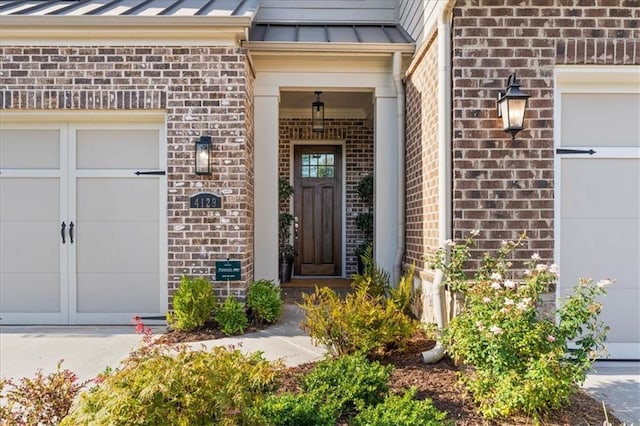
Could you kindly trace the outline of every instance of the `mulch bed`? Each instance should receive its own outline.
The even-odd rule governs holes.
[[[384,364],[393,364],[395,367],[390,380],[390,389],[398,394],[412,386],[418,389],[417,398],[431,398],[437,408],[448,413],[448,419],[461,426],[480,425],[534,425],[533,419],[523,416],[514,416],[504,420],[488,421],[475,412],[475,406],[471,397],[458,384],[456,375],[459,370],[448,357],[435,364],[423,364],[420,354],[434,346],[434,342],[422,336],[416,336],[410,343],[406,351],[393,353],[378,360]],[[570,406],[550,413],[541,422],[545,425],[602,425],[605,420],[602,403],[581,391],[572,397]],[[301,391],[297,380],[300,376],[307,373],[314,367],[315,363],[308,363],[299,366],[287,368],[283,373],[281,392],[292,392]],[[614,415],[608,412],[608,419],[614,426],[623,424]]]
[[[391,364],[395,366],[390,382],[390,390],[399,393],[412,386],[418,389],[417,398],[431,398],[437,408],[448,413],[448,418],[458,426],[483,425],[517,426],[535,424],[533,419],[523,416],[514,416],[504,420],[488,421],[475,412],[475,406],[472,399],[457,383],[457,373],[460,369],[447,357],[435,364],[423,364],[420,353],[433,348],[434,342],[421,335],[414,337],[405,350],[401,352],[396,351],[378,359],[382,364]],[[570,406],[549,413],[541,422],[545,425],[602,425],[605,419],[602,403],[581,390],[572,397]],[[155,343],[178,343],[217,339],[226,336],[214,327],[210,326],[196,332],[189,333],[173,331],[159,338]],[[316,363],[308,363],[297,366],[286,368],[282,375],[280,392],[293,392],[300,391],[298,379],[313,368]],[[295,289],[287,292],[283,290],[283,297],[288,304],[301,301],[301,290]],[[608,420],[614,425],[624,424],[608,411]],[[260,330],[263,326],[252,325],[245,331],[248,333]],[[305,289],[305,293],[313,291]]]

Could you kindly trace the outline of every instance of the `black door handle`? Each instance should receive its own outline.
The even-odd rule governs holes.
[[[65,244],[65,233],[66,225],[64,221],[63,221],[61,225],[60,236],[61,234],[62,243]]]
[[[70,222],[69,227],[69,231],[70,243],[74,244],[74,237],[73,233],[74,227],[74,223],[72,222]]]

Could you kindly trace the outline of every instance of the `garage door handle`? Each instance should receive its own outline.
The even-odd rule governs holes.
[[[65,233],[66,225],[64,221],[63,221],[61,225],[61,228],[60,232],[63,245],[64,243],[65,245]]]
[[[69,227],[69,231],[70,243],[73,244],[74,242],[74,236],[73,232],[74,228],[74,223],[72,222],[70,222]]]
[[[587,154],[592,155],[596,153],[597,152],[592,149],[588,150],[566,149],[556,149],[556,154]]]
[[[165,175],[166,173],[165,171],[161,170],[159,171],[137,171],[136,170],[135,175]]]

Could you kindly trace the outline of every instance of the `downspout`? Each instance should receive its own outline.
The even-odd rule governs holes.
[[[401,74],[402,60],[402,53],[398,51],[393,53],[393,81],[396,92],[397,106],[396,112],[397,142],[397,238],[397,249],[394,261],[393,270],[393,283],[398,283],[402,274],[402,264],[405,248],[405,225],[406,221],[405,214],[405,142],[405,92]]]
[[[451,31],[450,17],[456,0],[450,0],[438,17],[438,79],[440,83],[438,89],[438,97],[440,101],[438,105],[438,149],[439,153],[438,164],[439,171],[438,194],[438,210],[440,214],[438,229],[438,240],[442,242],[450,238],[451,222],[451,115],[451,49],[450,45]],[[444,298],[444,289],[442,285],[443,271],[437,270],[432,283],[433,308],[439,334],[444,329],[446,316]],[[445,350],[438,338],[434,348],[422,353],[422,358],[425,363],[436,363],[444,357]]]

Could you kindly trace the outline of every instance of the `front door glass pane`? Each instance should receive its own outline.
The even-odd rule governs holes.
[[[302,154],[301,175],[304,178],[333,178],[335,175],[335,167],[334,163],[335,159],[333,153],[328,153],[324,154]]]

